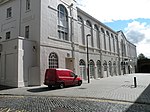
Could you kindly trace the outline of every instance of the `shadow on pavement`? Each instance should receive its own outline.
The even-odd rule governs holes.
[[[36,93],[37,92],[42,92],[49,91],[51,90],[47,87],[40,87],[38,88],[28,89],[27,91]]]
[[[28,89],[27,91],[35,93],[38,92],[42,92],[49,91],[58,90],[59,88],[54,87],[52,88],[44,87],[40,87],[38,88]]]
[[[0,90],[3,90],[12,89],[16,87],[12,87],[1,85],[0,86]]]
[[[137,99],[134,104],[129,107],[126,111],[127,112],[131,112],[132,111],[133,112],[134,109],[138,109],[138,112],[150,112],[150,107],[149,109],[150,105],[150,85],[148,86],[147,87]],[[137,112],[137,110],[134,111]],[[138,86],[137,87],[138,89]]]
[[[54,87],[50,88],[46,87],[40,87],[38,88],[28,89],[27,91],[35,93],[38,92],[42,92],[49,91],[60,90],[60,88],[58,87]],[[77,87],[78,86],[68,86],[62,89]],[[81,89],[87,89],[85,88],[78,88]]]

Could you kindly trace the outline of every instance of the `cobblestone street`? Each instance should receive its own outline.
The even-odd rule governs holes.
[[[149,112],[150,110],[149,105],[139,104],[135,104],[132,107],[133,103],[117,101],[108,100],[96,99],[78,98],[57,97],[39,96],[17,96],[5,95],[1,95],[0,98],[0,112]]]
[[[150,112],[150,81],[149,83],[150,78],[150,74],[129,74],[131,75],[117,76],[95,80],[91,80],[90,84],[85,82],[80,86],[68,87],[69,88],[59,89],[50,89],[46,86],[29,87],[17,88],[1,88],[0,95],[0,112]],[[133,84],[133,78],[136,77],[137,79],[137,87],[135,88]]]

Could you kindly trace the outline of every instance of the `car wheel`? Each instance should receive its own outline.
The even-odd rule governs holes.
[[[81,81],[78,81],[78,86],[79,86],[83,83]]]
[[[48,85],[48,88],[51,89],[52,87],[52,85]]]
[[[63,89],[64,87],[64,83],[60,83],[59,87],[61,88],[59,89]]]

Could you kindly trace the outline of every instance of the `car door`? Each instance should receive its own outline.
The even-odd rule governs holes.
[[[72,83],[71,81],[72,85],[76,85],[78,82],[76,75],[72,72],[70,72],[71,79]]]

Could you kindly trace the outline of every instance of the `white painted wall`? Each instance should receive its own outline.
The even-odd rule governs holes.
[[[5,41],[6,39],[6,32],[10,31],[11,33],[11,39],[16,38],[18,36],[19,30],[19,21],[18,23],[19,19],[19,10],[18,10],[20,7],[19,2],[17,0],[13,0],[13,1],[8,2],[2,5],[0,5],[0,35],[2,38],[0,41],[1,43],[1,41]],[[12,17],[8,18],[7,17],[7,8],[10,8],[8,7],[12,7]]]
[[[25,4],[25,0],[10,0],[10,1],[0,6],[0,35],[2,38],[0,41],[3,47],[0,57],[0,84],[4,84],[19,87],[24,86],[35,85],[39,85],[43,84],[45,71],[48,67],[48,58],[50,53],[53,52],[57,53],[59,61],[59,68],[66,68],[65,58],[69,58],[74,57],[75,59],[75,73],[80,74],[79,67],[79,60],[83,58],[87,66],[86,55],[86,35],[91,33],[91,28],[85,25],[86,20],[88,20],[92,23],[92,27],[96,24],[99,28],[103,27],[105,31],[107,30],[117,36],[117,33],[110,29],[106,26],[94,18],[82,11],[76,8],[76,2],[73,0],[31,0],[31,9],[26,12]],[[95,64],[95,75],[97,79],[97,69],[96,64],[97,60],[100,60],[103,67],[103,61],[106,60],[108,66],[108,62],[111,61],[111,62],[116,61],[116,64],[118,67],[119,59],[117,51],[118,48],[116,38],[115,41],[115,54],[113,48],[113,42],[111,38],[111,54],[109,51],[109,38],[105,33],[105,37],[100,31],[100,42],[101,50],[97,49],[97,42],[96,33],[94,29],[92,28],[93,36],[88,38],[89,46],[89,58],[93,60]],[[68,20],[69,24],[68,23],[69,31],[69,41],[66,41],[58,39],[57,18],[57,8],[59,4],[63,4],[66,8],[69,16]],[[79,15],[83,18],[84,24],[84,31],[85,45],[83,45],[81,31],[81,26],[77,20],[77,15]],[[128,56],[134,59],[136,54],[136,50],[135,46],[129,43],[131,49]],[[29,39],[24,39],[25,33],[25,26],[29,26],[30,30],[30,34]],[[12,7],[12,18],[6,18],[6,11],[8,7]],[[6,40],[5,35],[7,31],[12,31],[10,40]],[[73,57],[72,55],[71,36],[74,43],[74,48]],[[118,38],[119,40],[119,50],[121,54],[120,43],[120,39],[123,38],[119,32]],[[102,67],[102,73],[104,77],[109,76],[108,72],[108,68],[105,74]],[[73,26],[72,33],[71,35],[71,16],[73,17],[72,26]],[[72,15],[70,12],[70,8],[69,7],[73,3]],[[106,40],[106,49],[105,51],[104,44],[104,37]],[[94,43],[94,47],[92,47],[92,40]],[[10,78],[10,73],[11,75],[14,78]],[[128,41],[125,38],[124,41]],[[93,40],[90,39],[93,37]]]

